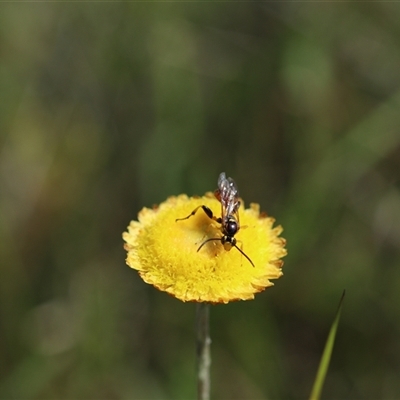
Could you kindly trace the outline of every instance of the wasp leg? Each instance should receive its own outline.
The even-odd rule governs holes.
[[[213,214],[212,210],[206,206],[205,205],[201,205],[197,207],[186,217],[176,219],[175,222],[184,220],[188,219],[196,214],[197,210],[200,208],[202,208],[206,215],[211,219],[212,219],[217,222],[220,223],[222,222],[221,218],[216,218]]]

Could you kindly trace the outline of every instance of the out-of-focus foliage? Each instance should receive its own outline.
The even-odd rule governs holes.
[[[399,315],[400,293],[400,7],[394,2],[298,3],[294,2],[212,3],[72,3],[3,3],[0,10],[0,398],[9,399],[186,399],[195,397],[194,354],[194,305],[181,303],[147,285],[124,262],[121,234],[142,206],[150,206],[175,193],[201,194],[214,189],[221,170],[234,177],[246,202],[256,201],[284,227],[289,251],[284,268],[285,276],[254,301],[212,307],[211,313],[213,398],[222,399],[301,398],[308,397],[334,311],[343,289],[348,292],[322,398],[400,398],[400,320]]]

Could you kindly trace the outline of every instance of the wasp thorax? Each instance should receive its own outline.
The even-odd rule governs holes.
[[[232,236],[236,234],[238,230],[238,226],[237,221],[233,219],[229,219],[226,223],[225,222],[224,229],[227,235]]]
[[[225,173],[221,173],[218,180],[218,188],[214,193],[216,198],[221,204],[221,217],[216,217],[210,208],[205,205],[198,205],[187,217],[176,219],[176,221],[180,221],[188,219],[196,214],[197,210],[201,208],[208,217],[221,225],[221,232],[223,236],[210,238],[204,241],[199,247],[197,251],[200,251],[205,244],[214,241],[220,241],[224,247],[228,252],[232,247],[236,247],[241,254],[246,257],[254,268],[254,265],[250,258],[236,244],[237,240],[233,237],[240,229],[238,212],[241,203],[239,199],[238,190],[234,181],[232,178],[227,178]]]

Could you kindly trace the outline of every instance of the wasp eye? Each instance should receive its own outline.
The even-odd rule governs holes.
[[[236,234],[238,230],[237,222],[233,220],[229,220],[231,221],[228,221],[225,227],[227,235],[232,236]]]

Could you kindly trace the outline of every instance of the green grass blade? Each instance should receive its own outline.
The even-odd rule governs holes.
[[[319,366],[314,384],[310,396],[310,400],[319,400],[329,365],[332,353],[333,348],[338,325],[342,308],[345,292],[344,290],[336,313],[335,318],[331,327],[328,337],[321,359]]]

